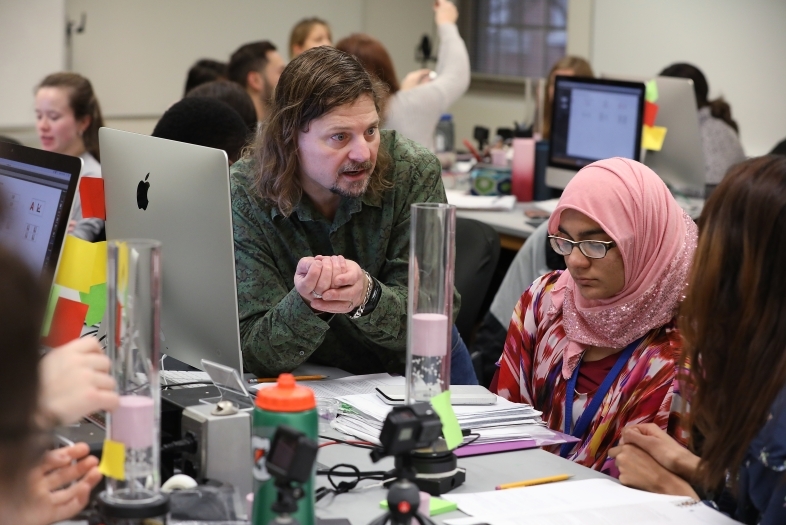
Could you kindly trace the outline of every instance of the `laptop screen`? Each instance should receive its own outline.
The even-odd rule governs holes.
[[[69,217],[78,171],[74,172],[74,166],[82,166],[78,159],[72,158],[60,169],[53,167],[49,152],[41,152],[49,162],[31,163],[13,159],[0,149],[0,194],[3,201],[3,212],[0,221],[0,243],[8,247],[28,263],[37,276],[46,271],[53,274],[56,267]],[[19,146],[13,146],[17,154],[21,149],[23,158],[25,151],[32,149]]]
[[[623,157],[639,161],[644,97],[644,85],[639,83],[569,77],[557,77],[555,82],[550,147],[550,165],[578,169],[597,160],[614,157]]]

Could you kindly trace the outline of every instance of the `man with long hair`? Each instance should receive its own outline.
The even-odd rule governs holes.
[[[428,202],[446,203],[438,159],[424,148],[394,132],[378,130],[383,90],[354,57],[330,47],[317,47],[298,56],[282,73],[270,112],[245,158],[232,167],[231,174],[239,315],[245,367],[258,375],[269,376],[293,369],[305,361],[338,367],[353,373],[404,372],[406,342],[410,204]],[[462,358],[453,358],[453,368],[464,366],[475,380],[466,350],[461,342]],[[459,311],[459,296],[454,294],[454,318]],[[454,347],[460,339],[454,329]]]

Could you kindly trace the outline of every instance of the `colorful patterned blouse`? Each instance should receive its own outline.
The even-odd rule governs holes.
[[[587,431],[567,458],[600,471],[606,462],[608,450],[617,444],[624,426],[652,422],[658,425],[684,445],[688,436],[679,430],[679,411],[682,405],[679,395],[676,373],[681,347],[681,340],[673,321],[647,333],[612,385]],[[500,368],[497,392],[500,396],[515,402],[528,403],[543,412],[543,419],[552,430],[564,431],[565,404],[567,380],[562,377],[562,352],[568,342],[563,328],[561,311],[552,317],[546,315],[551,305],[551,291],[562,271],[556,271],[540,277],[524,293],[515,308],[509,327],[503,354],[498,364]],[[575,395],[573,413],[574,424],[593,397],[591,392],[585,395]],[[550,451],[558,453],[560,447],[553,447]]]

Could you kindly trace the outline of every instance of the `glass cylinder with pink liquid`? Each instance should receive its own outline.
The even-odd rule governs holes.
[[[108,290],[107,319],[107,350],[112,363],[112,373],[117,383],[120,396],[119,407],[106,417],[107,441],[104,448],[106,454],[108,442],[115,451],[122,450],[122,468],[106,476],[106,491],[100,496],[105,504],[128,506],[156,506],[162,499],[160,491],[160,385],[159,381],[161,296],[161,243],[150,240],[118,240],[108,242],[107,286]]]
[[[453,205],[434,203],[423,203],[411,205],[411,227],[408,294],[408,336],[406,373],[407,385],[406,403],[427,401],[450,387],[450,367],[455,245],[455,225],[456,209]]]

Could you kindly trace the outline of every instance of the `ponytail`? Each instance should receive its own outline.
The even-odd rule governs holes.
[[[733,128],[736,133],[739,134],[739,128],[737,122],[732,118],[730,105],[721,97],[718,98],[707,103],[710,109],[711,115],[715,118],[722,120],[728,125]]]

